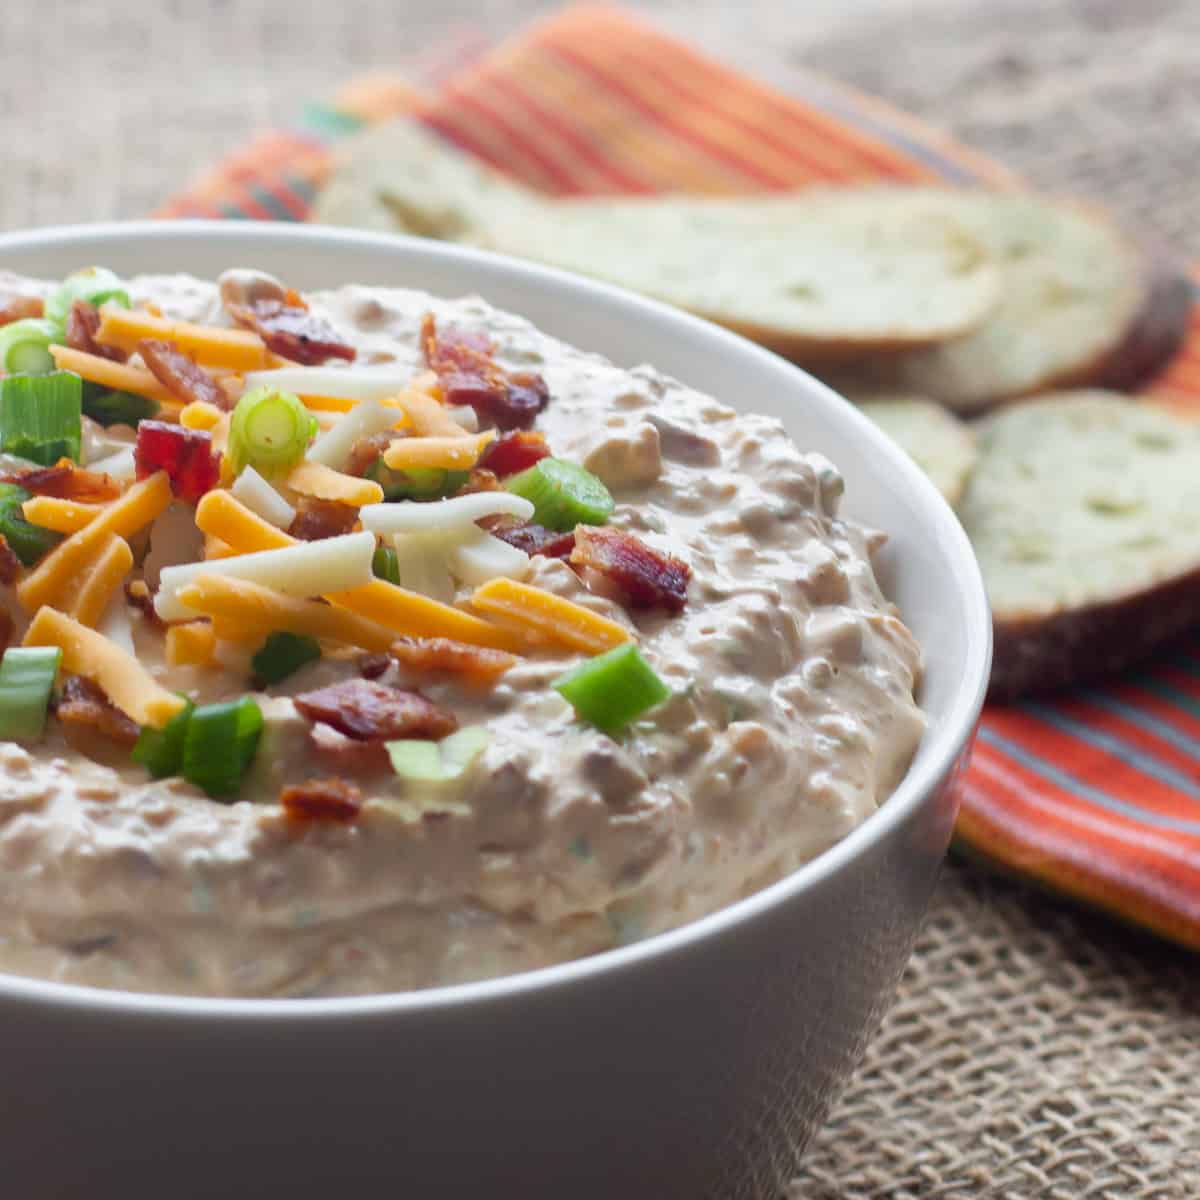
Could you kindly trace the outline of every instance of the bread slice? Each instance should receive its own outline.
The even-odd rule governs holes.
[[[477,245],[607,280],[696,312],[787,355],[809,362],[841,361],[868,352],[923,346],[965,333],[985,319],[998,297],[998,272],[935,192],[883,187],[829,189],[751,198],[662,197],[555,200],[531,191],[461,153],[411,121],[399,121],[359,136],[348,146],[316,206],[315,219],[328,223],[377,224],[386,212],[396,230]]]
[[[943,345],[860,362],[849,377],[830,380],[837,387],[883,386],[925,394],[963,413],[977,412],[1001,402],[1056,388],[1087,386],[1130,387],[1162,366],[1186,334],[1191,292],[1180,273],[1142,255],[1105,216],[1075,204],[1019,193],[942,192],[944,211],[972,234],[1002,266],[1002,298],[990,317],[970,335]]]
[[[995,641],[990,697],[1001,700],[1081,682],[1128,667],[1169,638],[1200,621],[1200,424],[1183,421],[1162,409],[1108,392],[1060,393],[999,411],[978,425],[980,457],[958,511],[980,561],[993,613]]]
[[[966,424],[942,406],[923,398],[891,396],[877,399],[851,397],[860,408],[913,458],[951,505],[956,506],[962,499],[970,475],[978,456],[975,434]]]

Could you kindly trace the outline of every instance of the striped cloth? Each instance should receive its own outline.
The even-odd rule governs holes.
[[[808,184],[873,180],[1020,186],[1010,172],[883,104],[819,78],[803,78],[787,96],[748,79],[613,8],[570,8],[488,53],[469,50],[442,63],[435,85],[420,92],[395,78],[360,81],[344,90],[332,105],[313,105],[296,127],[262,137],[166,206],[160,215],[302,219],[341,138],[368,123],[407,113],[456,145],[536,188],[556,194],[648,193],[667,189],[717,193],[788,189]],[[1192,947],[1200,948],[1200,637],[1193,637],[1125,681],[1056,699],[987,710],[965,786],[957,837],[962,848]],[[1151,400],[1200,412],[1200,306],[1188,346],[1149,391]]]

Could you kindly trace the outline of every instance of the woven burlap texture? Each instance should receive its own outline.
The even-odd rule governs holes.
[[[792,1190],[792,1200],[938,1200],[963,1197],[1116,1200],[1186,1200],[1200,1194],[1200,960],[970,866],[950,864],[894,1008]],[[894,101],[1001,158],[1044,187],[1087,195],[1110,204],[1130,227],[1200,257],[1200,224],[1192,185],[1200,155],[1197,52],[1200,47],[1200,5],[1186,0],[925,0],[660,0],[639,5],[668,26],[786,88],[803,69],[829,73]],[[336,5],[296,5],[293,0],[164,0],[151,6],[134,0],[6,0],[0,76],[0,145],[4,146],[0,227],[136,216],[152,209],[185,180],[268,123],[281,120],[358,70],[395,68],[454,31],[494,38],[552,6],[533,0],[466,0],[436,5],[375,0]]]

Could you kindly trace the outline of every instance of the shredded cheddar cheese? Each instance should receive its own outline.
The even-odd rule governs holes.
[[[110,534],[103,543],[103,547],[86,576],[81,583],[68,610],[68,614],[83,625],[95,628],[117,588],[133,565],[133,556],[127,541],[115,534]]]
[[[287,475],[286,484],[301,495],[337,502],[356,507],[383,502],[384,494],[382,487],[374,481],[347,475],[321,463],[304,461],[297,466]]]
[[[547,637],[564,647],[592,654],[602,653],[632,639],[632,634],[624,626],[591,610],[555,594],[521,582],[505,578],[496,578],[476,589],[471,598],[472,605],[486,614],[499,616]]]
[[[411,437],[398,439],[390,443],[383,455],[385,464],[392,469],[436,468],[455,470],[468,470],[474,466],[486,448],[496,436],[495,430],[487,430],[477,435],[446,437]]]
[[[230,553],[239,554],[282,548],[297,544],[297,540],[260,517],[225,490],[214,490],[204,496],[197,507],[195,518],[197,527],[207,536],[217,540],[225,547],[225,556]],[[206,557],[215,557],[206,552]]]
[[[148,369],[124,363],[119,363],[62,345],[51,345],[49,349],[57,368],[74,372],[86,380],[117,391],[126,391],[155,401],[161,405],[158,419],[170,420],[182,410],[179,402]]]
[[[35,496],[22,504],[22,511],[26,520],[35,525],[58,532],[69,534],[79,531],[103,511],[105,505],[47,496]]]
[[[212,430],[226,414],[215,405],[205,401],[194,401],[184,406],[179,415],[180,424],[187,428],[197,430]]]
[[[271,632],[284,631],[347,644],[376,652],[386,652],[396,637],[394,633],[345,609],[307,599],[292,597],[250,581],[202,574],[179,592],[179,600],[188,607],[220,621],[223,629],[235,629],[249,635],[245,640],[259,640]]]
[[[413,387],[397,395],[393,400],[407,415],[416,434],[425,437],[447,437],[461,439],[464,432],[462,426],[449,415],[441,404],[426,391]]]
[[[183,699],[159,685],[137,659],[100,634],[50,607],[40,607],[26,633],[23,644],[27,646],[58,646],[62,651],[61,670],[66,673],[82,675],[96,683],[115,705],[138,724],[161,727],[185,705]]]
[[[26,612],[34,612],[48,603],[67,607],[65,599],[76,584],[77,578],[95,562],[111,533],[127,539],[154,520],[171,503],[172,493],[167,473],[160,471],[129,488],[122,496],[106,505],[88,524],[62,542],[16,585],[17,599]]]
[[[212,623],[205,619],[169,626],[166,633],[165,652],[167,663],[172,666],[195,665],[204,666],[212,663],[215,649],[216,635]]]
[[[153,315],[143,310],[126,309],[118,305],[106,304],[100,308],[101,322],[95,339],[105,345],[115,346],[132,354],[142,339],[158,339],[174,342],[180,351],[204,366],[225,368],[242,372],[260,369],[268,363],[269,352],[259,335],[248,330],[194,324]]]

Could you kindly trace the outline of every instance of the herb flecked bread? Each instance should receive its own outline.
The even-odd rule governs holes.
[[[851,397],[866,415],[886,432],[919,465],[950,504],[955,507],[962,498],[978,455],[975,435],[969,426],[940,405],[921,397],[890,397],[886,399],[859,399]]]
[[[1053,389],[1084,386],[1131,387],[1158,370],[1180,344],[1186,332],[1192,297],[1187,279],[1163,260],[1143,255],[1106,217],[1082,206],[1026,194],[941,191],[943,210],[970,232],[1002,267],[1001,300],[987,320],[966,336],[937,346],[860,361],[847,377],[829,380],[834,386],[851,390],[871,385],[927,395],[962,413],[978,412],[1001,402]]]
[[[1081,682],[1125,668],[1200,619],[1200,425],[1182,421],[1167,411],[1108,392],[1060,393],[997,412],[978,425],[980,457],[958,511],[980,561],[993,612],[995,641],[990,697],[1001,700]]]
[[[935,192],[882,187],[810,189],[802,193],[752,198],[669,197],[554,200],[525,189],[457,151],[411,122],[400,121],[360,136],[344,154],[313,215],[324,223],[351,223],[464,242],[544,262],[631,288],[710,318],[784,354],[808,362],[838,361],[865,352],[922,346],[966,333],[986,317],[998,299],[998,271]]]

